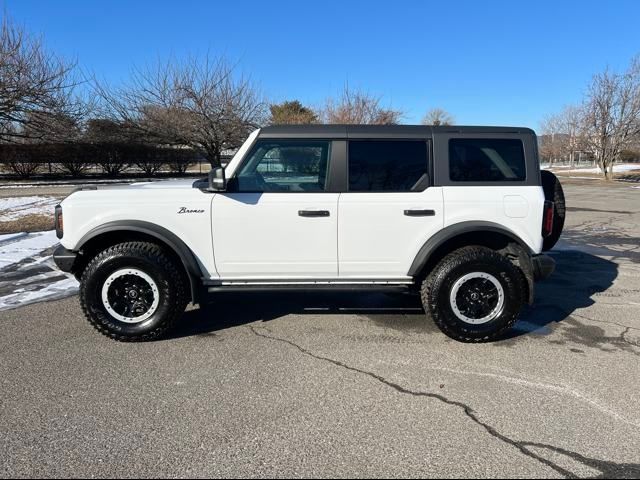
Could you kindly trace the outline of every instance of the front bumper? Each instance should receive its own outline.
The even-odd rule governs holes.
[[[68,250],[61,245],[60,245],[54,250],[53,257],[54,261],[57,266],[61,270],[65,272],[71,272],[76,259],[78,254],[70,250]]]
[[[555,260],[547,255],[542,254],[538,255],[532,256],[532,264],[534,277],[534,281],[544,280],[550,276],[554,272],[555,268]]]

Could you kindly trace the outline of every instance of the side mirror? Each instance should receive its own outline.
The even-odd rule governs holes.
[[[211,169],[209,173],[209,191],[225,191],[227,186],[225,172],[224,168],[220,167],[216,167]]]

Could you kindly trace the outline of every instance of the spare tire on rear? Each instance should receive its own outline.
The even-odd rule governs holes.
[[[555,174],[546,170],[542,170],[541,173],[542,186],[544,191],[545,199],[554,202],[554,218],[552,231],[550,235],[544,239],[543,246],[543,251],[547,251],[553,248],[561,235],[564,225],[566,212],[564,192],[560,182]]]

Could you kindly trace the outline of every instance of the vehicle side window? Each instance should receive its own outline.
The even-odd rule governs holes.
[[[524,181],[526,177],[526,170],[523,145],[521,140],[513,139],[449,139],[449,172],[451,181],[466,182]]]
[[[427,178],[428,162],[427,145],[425,141],[384,141],[349,141],[349,150],[348,166],[349,176],[349,191],[359,192],[370,191],[386,191],[405,192],[417,189],[424,189],[423,180]]]
[[[248,159],[243,165],[235,180],[234,191],[241,192],[319,192],[325,190],[330,146],[330,141],[261,141],[254,148]]]

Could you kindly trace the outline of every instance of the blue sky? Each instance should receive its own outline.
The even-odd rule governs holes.
[[[318,105],[346,84],[383,96],[386,104],[406,111],[404,123],[417,123],[428,108],[438,106],[449,110],[460,124],[519,125],[537,128],[544,115],[580,99],[592,74],[605,68],[624,69],[633,55],[640,52],[640,1],[538,1],[534,2],[496,1],[415,2],[337,1],[308,2],[248,1],[92,1],[0,0],[6,12],[30,31],[43,35],[49,48],[77,60],[87,70],[115,83],[125,80],[133,66],[147,64],[157,59],[188,54],[223,54],[239,64],[237,68],[259,84],[263,93],[273,100],[298,99],[307,104]]]

